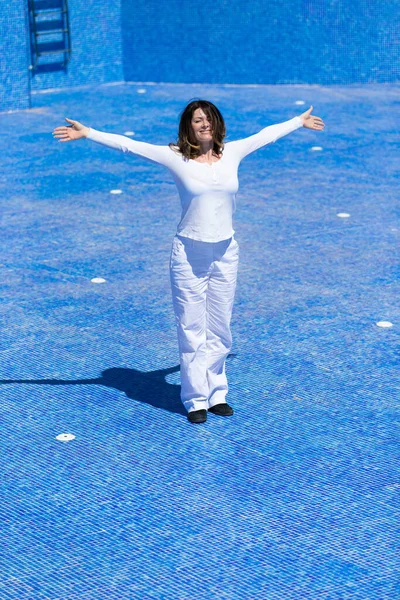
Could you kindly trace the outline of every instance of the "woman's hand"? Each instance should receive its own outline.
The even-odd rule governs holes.
[[[302,119],[304,128],[307,128],[319,131],[323,130],[325,125],[323,121],[320,117],[311,116],[312,109],[313,111],[313,106],[310,106],[309,110],[298,116]]]
[[[53,133],[53,137],[58,139],[60,143],[61,142],[67,142],[87,137],[90,129],[79,122],[66,118],[65,120],[72,125],[66,126],[58,127],[54,129]]]

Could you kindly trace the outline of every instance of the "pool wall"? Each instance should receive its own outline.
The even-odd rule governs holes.
[[[241,0],[199,2],[175,0],[166,3],[144,0],[69,0],[69,8],[72,54],[67,70],[36,74],[29,68],[32,61],[29,38],[28,0],[14,0],[3,7],[0,22],[0,111],[30,108],[30,94],[50,89],[119,81],[151,82],[250,84],[313,84],[392,83],[400,80],[400,46],[399,39],[400,11],[395,0],[377,1],[355,0],[351,2],[318,0],[311,2],[289,0],[283,4],[277,0],[266,3],[262,0],[246,3]]]

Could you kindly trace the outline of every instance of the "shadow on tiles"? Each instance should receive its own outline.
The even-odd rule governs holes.
[[[170,412],[186,415],[186,411],[184,408],[180,399],[180,386],[168,383],[165,379],[168,375],[179,371],[179,365],[170,368],[144,372],[133,369],[115,367],[104,370],[101,377],[89,379],[63,380],[61,379],[32,379],[0,380],[0,385],[11,384],[59,385],[102,385],[106,387],[113,388],[123,392],[130,398]]]

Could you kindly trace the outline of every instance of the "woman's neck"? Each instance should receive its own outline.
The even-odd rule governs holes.
[[[211,162],[213,158],[214,157],[218,155],[214,152],[214,145],[212,141],[211,142],[200,144],[200,153],[198,157],[197,158],[203,161]]]

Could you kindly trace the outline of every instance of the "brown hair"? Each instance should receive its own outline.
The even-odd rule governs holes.
[[[183,156],[188,159],[197,158],[200,154],[200,145],[198,145],[193,135],[191,124],[192,117],[195,110],[199,108],[202,109],[211,122],[213,137],[213,154],[219,156],[224,147],[223,141],[226,134],[226,129],[224,120],[218,108],[210,102],[205,100],[197,99],[190,102],[183,110],[180,117],[178,136],[176,143],[170,143],[169,145],[174,151],[178,149]]]

